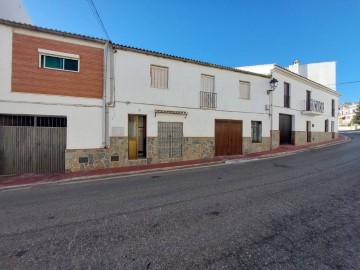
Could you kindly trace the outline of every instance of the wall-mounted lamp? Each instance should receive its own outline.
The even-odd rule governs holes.
[[[276,78],[272,78],[269,83],[270,87],[270,90],[267,90],[267,94],[270,94],[270,92],[274,91],[278,84],[278,80]]]

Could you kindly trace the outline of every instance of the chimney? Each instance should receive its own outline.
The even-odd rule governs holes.
[[[293,63],[292,72],[299,74],[299,60],[295,60]]]

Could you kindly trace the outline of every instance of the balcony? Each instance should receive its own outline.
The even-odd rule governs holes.
[[[305,110],[302,111],[302,114],[307,115],[319,115],[323,113],[324,113],[324,102],[319,101],[317,100],[311,99],[309,100],[304,102],[305,104]]]
[[[217,94],[213,92],[208,92],[200,91],[200,108],[208,108],[215,109],[217,106]]]

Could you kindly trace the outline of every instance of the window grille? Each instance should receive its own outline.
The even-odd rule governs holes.
[[[262,122],[260,121],[251,121],[252,138],[252,142],[255,143],[263,142],[262,141]]]
[[[183,153],[183,123],[177,122],[158,122],[158,130],[159,152],[159,159],[170,158],[178,158],[182,157]]]

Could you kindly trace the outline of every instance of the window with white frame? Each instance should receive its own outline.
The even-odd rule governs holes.
[[[252,141],[254,143],[258,143],[262,142],[262,122],[260,121],[251,121],[251,125]]]
[[[210,75],[206,75],[202,74],[201,77],[201,91],[206,92],[211,92],[213,93],[215,89],[215,77]]]
[[[168,89],[168,71],[169,71],[168,67],[164,67],[152,65],[150,67],[151,87],[157,88]]]
[[[39,67],[42,68],[59,70],[75,72],[79,72],[80,66],[80,59],[79,55],[72,54],[53,51],[41,49],[38,49],[39,55]]]
[[[245,81],[241,81],[239,82],[240,88],[240,99],[250,99],[250,82]]]

